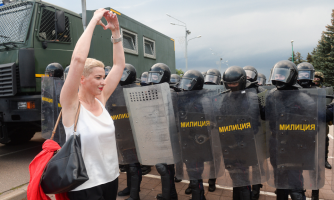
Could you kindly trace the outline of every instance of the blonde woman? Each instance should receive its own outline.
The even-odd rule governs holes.
[[[105,107],[106,102],[115,89],[121,78],[125,65],[125,61],[118,20],[116,14],[101,8],[95,11],[94,15],[83,34],[78,41],[73,52],[69,72],[61,92],[60,101],[63,109],[63,117],[62,119],[65,130],[67,139],[73,134],[75,116],[80,101],[81,105],[79,118],[77,126],[77,133],[80,134],[82,154],[89,178],[90,179],[67,194],[70,200],[116,199],[119,173],[114,124]],[[113,66],[107,78],[105,80],[104,64],[100,61],[91,58],[87,58],[89,51],[92,37],[94,30],[97,25],[103,26],[104,30],[110,29],[112,33],[113,51]],[[101,21],[103,16],[109,24],[104,25]]]

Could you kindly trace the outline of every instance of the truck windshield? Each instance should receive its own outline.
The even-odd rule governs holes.
[[[24,43],[26,39],[28,30],[29,30],[29,25],[31,18],[33,6],[33,2],[23,1],[24,2],[14,3],[8,4],[0,7],[0,49],[6,45],[7,47],[14,46],[10,44],[17,43]]]

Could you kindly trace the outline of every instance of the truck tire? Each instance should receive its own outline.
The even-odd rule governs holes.
[[[35,132],[37,132],[36,128],[32,126],[29,126],[28,123],[16,123],[10,124],[12,123],[8,123],[6,124],[7,132],[5,136],[6,137],[0,138],[0,143],[4,144],[9,145],[21,144],[27,142],[34,136]]]
[[[19,144],[20,144],[30,141],[33,136],[35,135],[35,131],[31,131],[27,130],[23,131],[23,130],[17,133],[15,131],[15,133],[10,135],[9,138],[10,138],[10,142],[6,144],[12,145]]]

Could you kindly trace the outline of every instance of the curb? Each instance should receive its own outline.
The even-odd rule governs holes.
[[[0,196],[0,200],[27,200],[27,190],[28,184],[25,185],[17,189],[12,191],[8,191],[8,193]]]

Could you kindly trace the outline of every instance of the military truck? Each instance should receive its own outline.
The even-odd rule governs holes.
[[[0,143],[5,144],[22,142],[30,140],[36,132],[41,131],[41,78],[44,74],[46,66],[50,63],[55,62],[60,63],[64,68],[70,64],[71,56],[76,43],[83,31],[83,25],[81,15],[77,13],[40,0],[22,0],[0,6],[0,121]],[[117,11],[110,8],[105,8],[117,13],[120,24],[126,61],[136,67],[138,78],[142,72],[147,71],[154,64],[160,62],[167,64],[175,74],[175,45],[174,40]],[[112,66],[112,54],[111,31],[104,31],[101,27],[97,27],[94,33],[89,57],[95,58],[103,61],[106,66]],[[94,11],[87,11],[87,22],[92,18]]]

